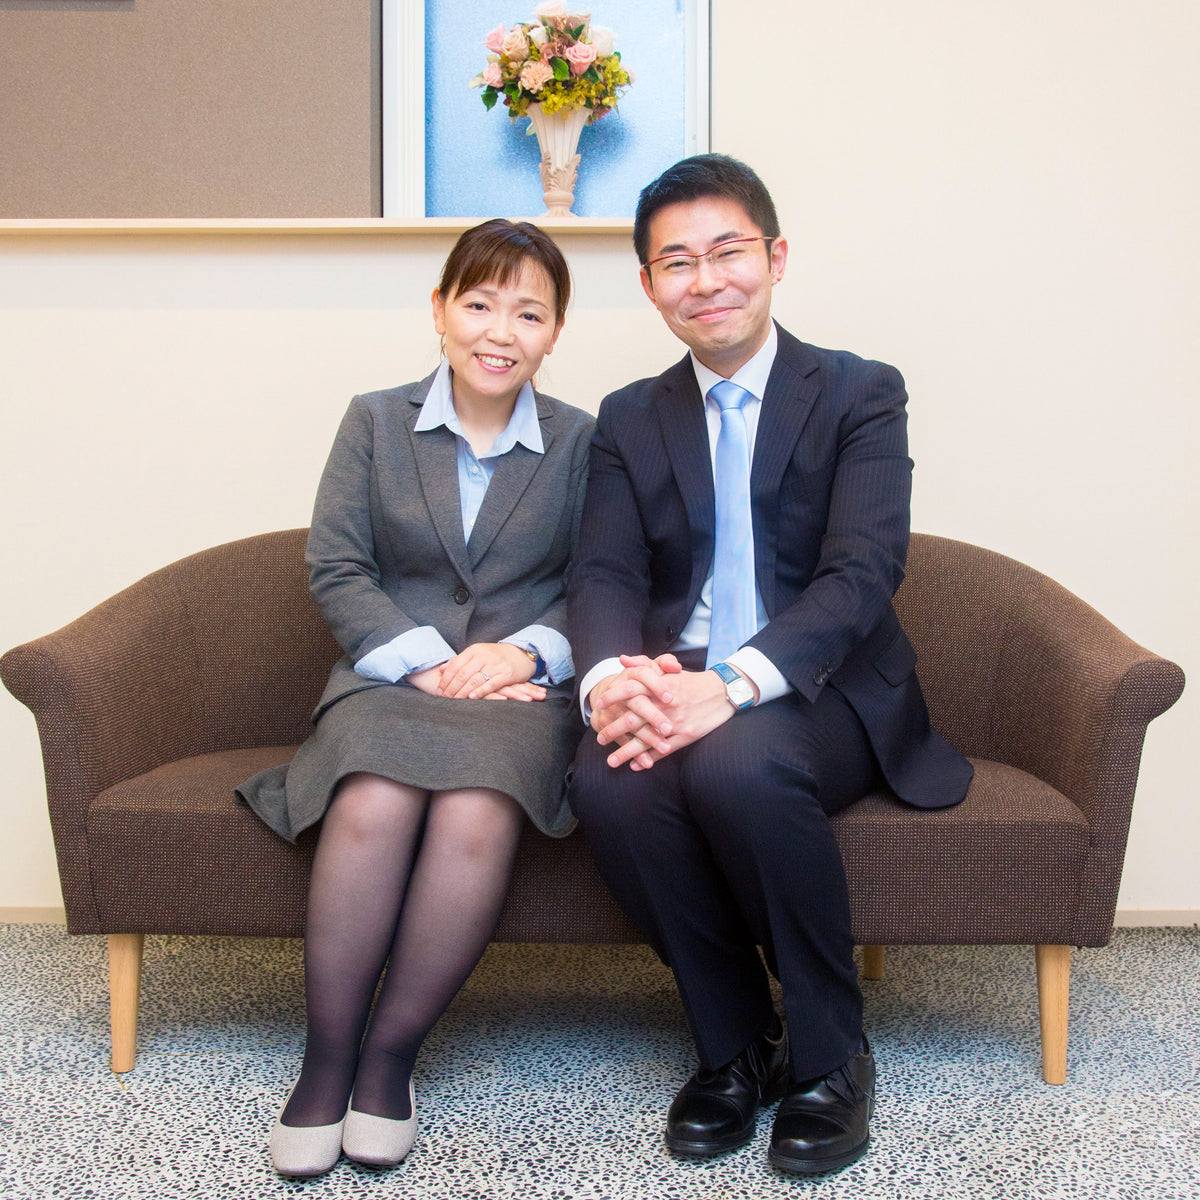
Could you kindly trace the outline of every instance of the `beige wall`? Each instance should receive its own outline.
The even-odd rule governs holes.
[[[1200,176],[1195,145],[1199,91],[1188,49],[1200,34],[1200,15],[1191,3],[1017,0],[1002,4],[770,2],[756,6],[752,23],[728,0],[715,0],[714,144],[757,165],[775,193],[792,245],[788,276],[775,296],[778,316],[802,337],[895,361],[909,379],[916,478],[914,527],[991,545],[1054,575],[1151,648],[1189,667],[1200,660],[1194,601],[1200,586],[1194,331],[1200,324]],[[313,485],[349,393],[418,376],[437,359],[426,300],[449,239],[417,237],[0,239],[0,483],[7,529],[0,646],[48,632],[152,568],[222,539],[307,522]],[[623,238],[566,238],[580,293],[544,381],[549,391],[592,408],[609,387],[661,368],[677,351],[640,292]],[[1195,687],[1149,734],[1121,902],[1122,909],[1200,909],[1194,860],[1200,820],[1189,754],[1200,706]],[[0,795],[7,836],[0,845],[0,907],[59,904],[32,717],[0,695]]]

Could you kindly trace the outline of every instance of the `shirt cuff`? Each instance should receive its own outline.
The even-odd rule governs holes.
[[[758,689],[759,697],[755,704],[761,704],[781,697],[793,691],[792,686],[768,658],[755,648],[748,646],[743,646],[724,660],[750,679]]]
[[[524,650],[533,650],[545,663],[545,671],[533,677],[531,682],[558,684],[574,676],[575,671],[569,643],[563,634],[544,625],[532,624],[501,640],[504,643],[515,645]]]
[[[439,632],[433,626],[420,626],[402,634],[364,656],[354,666],[355,672],[362,677],[395,684],[405,676],[447,661],[454,656],[454,652]]]
[[[619,657],[613,657],[597,663],[584,677],[580,686],[580,702],[582,716],[585,724],[589,724],[592,711],[589,701],[590,692],[599,681],[608,676],[620,672],[622,669]]]

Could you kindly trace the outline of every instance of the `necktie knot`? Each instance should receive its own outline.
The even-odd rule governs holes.
[[[736,384],[728,380],[721,380],[710,389],[709,395],[715,399],[723,413],[733,409],[740,409],[744,402],[750,398],[750,393]]]

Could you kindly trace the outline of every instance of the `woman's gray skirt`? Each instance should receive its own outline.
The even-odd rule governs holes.
[[[239,797],[270,827],[290,842],[324,815],[341,780],[354,772],[368,772],[429,791],[481,787],[499,790],[517,800],[540,831],[554,837],[566,836],[576,825],[565,800],[565,776],[584,727],[577,706],[564,693],[551,691],[543,702],[450,699],[432,696],[407,685],[370,686],[342,697],[322,714],[314,731],[289,764],[264,770],[236,788]]]

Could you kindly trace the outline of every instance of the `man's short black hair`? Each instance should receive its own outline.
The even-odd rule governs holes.
[[[633,236],[635,251],[641,264],[645,265],[649,257],[649,225],[654,215],[665,207],[708,197],[726,198],[737,202],[767,238],[780,237],[780,229],[774,204],[767,189],[755,172],[744,163],[723,154],[703,154],[684,159],[670,167],[641,191],[635,214]]]

